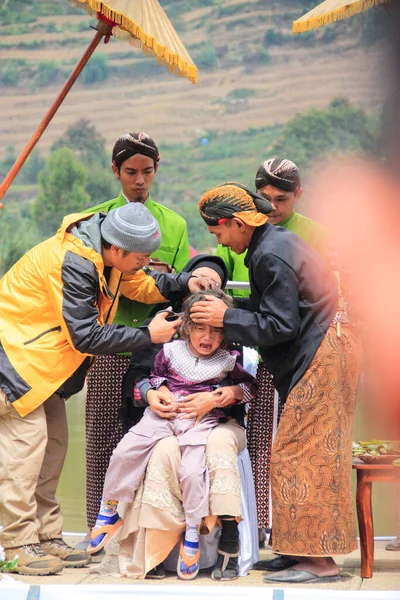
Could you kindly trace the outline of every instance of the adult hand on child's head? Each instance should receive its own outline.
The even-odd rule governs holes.
[[[188,288],[191,293],[193,293],[215,289],[219,287],[217,283],[211,279],[207,277],[197,276],[192,276],[188,282]]]
[[[156,314],[148,326],[152,344],[160,344],[169,342],[172,339],[182,322],[182,320],[179,316],[176,320],[170,321],[166,318],[170,315],[170,311],[166,311]]]
[[[169,419],[174,418],[177,414],[177,404],[172,394],[172,399],[171,397],[171,393],[167,388],[166,392],[163,385],[163,389],[156,390],[150,389],[147,393],[146,398],[150,408],[153,412],[161,418]]]
[[[224,316],[228,307],[222,299],[211,296],[206,296],[204,300],[195,303],[192,307],[190,313],[191,320],[196,323],[208,324],[214,327],[224,327]]]

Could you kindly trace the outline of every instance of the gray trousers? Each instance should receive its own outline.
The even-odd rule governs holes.
[[[195,419],[181,419],[177,417],[170,419],[164,419],[157,416],[148,407],[139,423],[130,429],[113,452],[106,475],[103,492],[103,497],[114,500],[128,502],[132,501],[143,477],[154,446],[159,440],[173,435],[177,437],[181,454],[179,477],[182,493],[183,506],[187,520],[199,520],[209,514],[209,504],[208,493],[209,485],[205,451],[208,437],[213,428],[218,425],[218,418],[212,414],[206,415],[198,425],[194,426]]]

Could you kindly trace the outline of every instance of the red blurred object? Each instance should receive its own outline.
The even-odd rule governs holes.
[[[392,173],[372,162],[351,159],[329,164],[326,169],[319,172],[318,179],[312,189],[314,215],[331,229],[340,261],[351,274],[351,300],[360,328],[365,352],[364,381],[367,393],[366,409],[371,420],[382,423],[388,439],[400,439],[400,370],[399,366],[400,346],[400,201],[400,182]]]

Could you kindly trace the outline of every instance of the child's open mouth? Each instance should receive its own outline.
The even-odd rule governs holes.
[[[201,349],[205,351],[210,351],[212,348],[212,344],[207,344],[201,343],[200,346]]]

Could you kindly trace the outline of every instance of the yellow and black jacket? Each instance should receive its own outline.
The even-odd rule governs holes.
[[[0,386],[21,416],[29,414],[55,392],[61,392],[66,396],[80,388],[67,385],[78,372],[81,388],[88,363],[88,356],[137,351],[151,346],[150,335],[147,326],[136,329],[121,325],[111,325],[121,294],[133,300],[151,304],[162,302],[187,293],[187,284],[190,274],[184,273],[177,275],[139,272],[132,276],[125,276],[115,269],[111,269],[106,280],[101,252],[100,226],[105,213],[77,214],[67,216],[56,235],[33,248],[16,263],[0,281]]]

